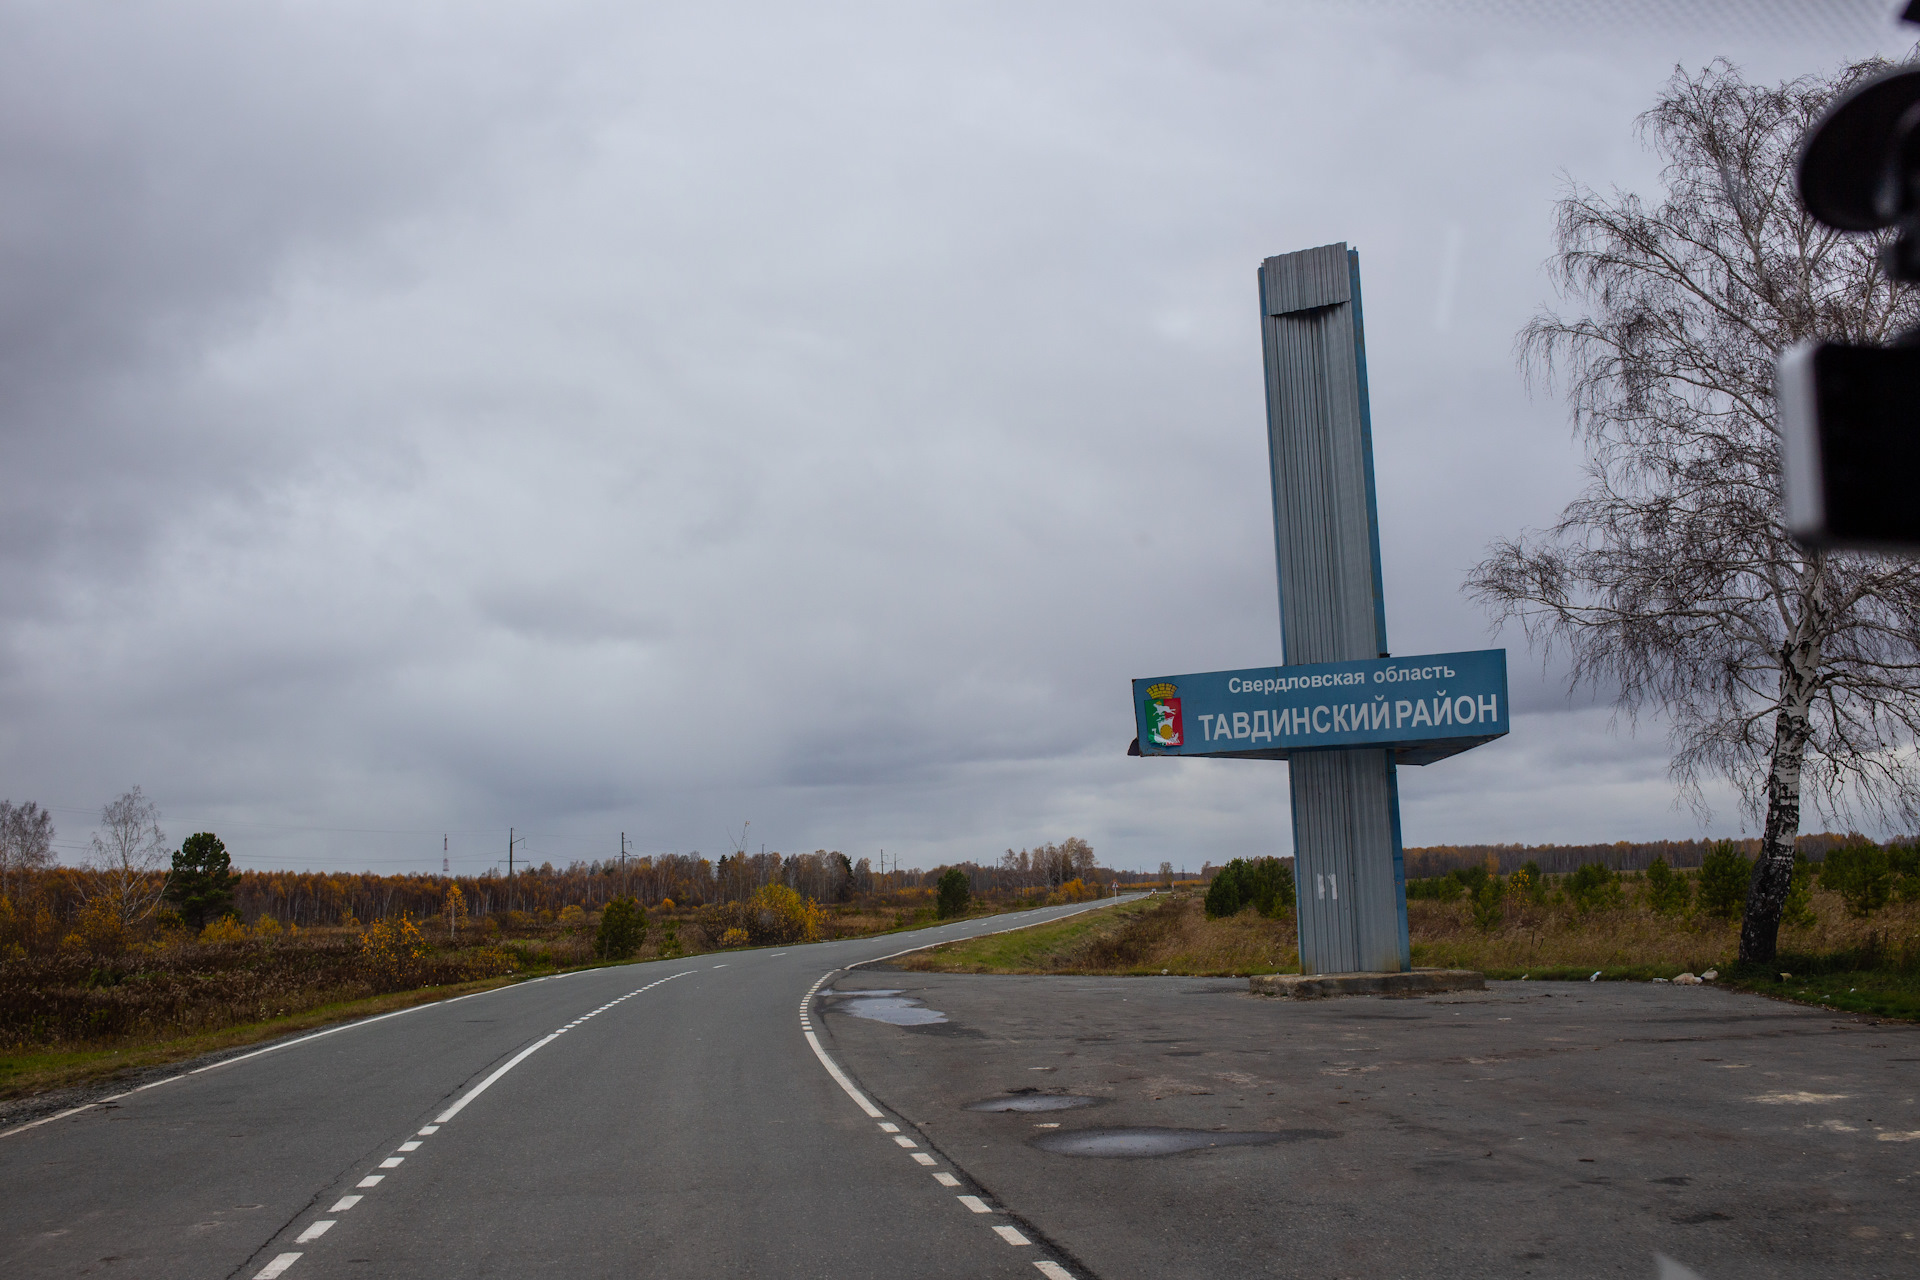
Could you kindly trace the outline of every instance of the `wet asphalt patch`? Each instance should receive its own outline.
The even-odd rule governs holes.
[[[1340,1131],[1315,1129],[1295,1129],[1271,1131],[1229,1131],[1152,1127],[1090,1129],[1046,1134],[1032,1140],[1031,1146],[1057,1154],[1087,1157],[1122,1158],[1151,1158],[1232,1146],[1264,1146],[1279,1143],[1340,1138]]]

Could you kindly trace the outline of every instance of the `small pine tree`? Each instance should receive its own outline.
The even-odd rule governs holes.
[[[214,834],[202,832],[189,836],[172,856],[171,872],[162,895],[189,927],[199,930],[210,920],[224,916],[233,910],[234,888],[241,878],[232,872],[230,857],[223,842]]]
[[[1566,893],[1576,908],[1582,913],[1619,907],[1623,900],[1618,874],[1600,863],[1589,863],[1583,865],[1570,875],[1565,884]]]
[[[1648,905],[1656,913],[1666,915],[1684,915],[1690,903],[1692,890],[1691,881],[1683,874],[1674,871],[1663,857],[1656,857],[1645,873]]]
[[[1472,908],[1476,926],[1483,932],[1489,932],[1503,921],[1508,884],[1499,876],[1489,876],[1477,887],[1472,900]]]
[[[1205,914],[1208,918],[1223,918],[1237,914],[1250,899],[1246,861],[1236,857],[1217,872],[1209,886],[1203,902]]]
[[[967,875],[960,867],[952,867],[942,874],[937,883],[937,906],[938,916],[943,919],[964,915],[969,908],[971,894]]]
[[[611,960],[627,960],[638,951],[644,940],[646,929],[646,914],[634,898],[626,897],[613,899],[604,908],[596,935],[595,950],[601,958]]]
[[[1785,926],[1808,928],[1816,924],[1817,920],[1811,908],[1811,894],[1814,876],[1812,864],[1803,854],[1796,852],[1789,891],[1782,910],[1781,923]]]
[[[1890,898],[1893,886],[1893,867],[1886,850],[1863,839],[1829,851],[1823,865],[1820,880],[1822,887],[1837,893],[1846,901],[1850,914],[1865,918],[1886,905]]]
[[[1703,860],[1699,879],[1698,900],[1700,910],[1711,916],[1730,920],[1743,915],[1751,881],[1751,863],[1730,841],[1721,841],[1714,844]]]

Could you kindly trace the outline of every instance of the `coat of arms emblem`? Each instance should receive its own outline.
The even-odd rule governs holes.
[[[1176,686],[1170,683],[1158,683],[1149,687],[1147,699],[1144,706],[1150,745],[1162,748],[1183,746],[1184,740],[1181,701],[1176,695]]]

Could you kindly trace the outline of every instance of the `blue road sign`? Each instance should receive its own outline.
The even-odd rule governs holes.
[[[1364,747],[1391,747],[1399,764],[1425,765],[1507,734],[1509,713],[1505,649],[1234,670],[1133,680],[1139,747],[1143,755],[1284,759],[1297,752]]]

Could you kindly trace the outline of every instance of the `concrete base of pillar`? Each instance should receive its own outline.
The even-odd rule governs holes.
[[[1252,976],[1249,981],[1252,994],[1304,999],[1357,995],[1409,996],[1460,990],[1485,990],[1485,977],[1477,971],[1444,969],[1417,969],[1410,972],[1386,973],[1382,972],[1317,975],[1281,974]]]

